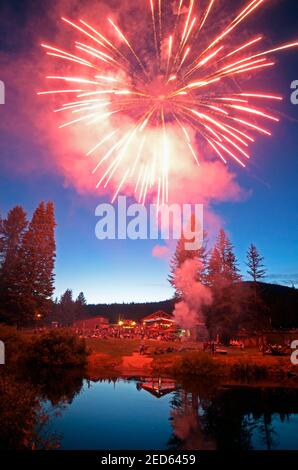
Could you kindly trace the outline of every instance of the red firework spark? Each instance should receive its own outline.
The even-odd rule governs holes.
[[[255,103],[282,100],[282,97],[262,91],[235,91],[233,79],[255,72],[261,72],[275,64],[269,57],[272,53],[298,46],[296,42],[256,51],[263,38],[259,36],[250,39],[244,43],[231,44],[226,41],[231,33],[263,4],[264,0],[251,0],[217,36],[212,38],[207,47],[199,49],[199,39],[209,21],[216,21],[214,10],[216,0],[209,1],[204,10],[200,11],[194,0],[178,0],[176,14],[172,14],[171,34],[167,33],[170,20],[164,21],[163,12],[167,2],[148,0],[148,20],[152,25],[152,42],[148,41],[148,49],[137,53],[133,42],[111,18],[107,18],[109,36],[103,34],[93,26],[81,19],[75,22],[62,17],[63,22],[77,31],[81,39],[75,42],[76,54],[42,43],[48,55],[74,64],[82,69],[82,76],[47,76],[48,80],[63,81],[63,88],[41,92],[37,94],[59,94],[74,97],[54,111],[71,115],[59,128],[80,124],[95,126],[102,134],[96,144],[89,148],[86,155],[94,157],[96,161],[93,173],[101,172],[97,186],[106,185],[117,175],[118,185],[112,200],[116,198],[123,186],[130,180],[134,182],[136,198],[144,204],[150,188],[154,188],[158,205],[168,201],[169,187],[169,168],[173,161],[173,137],[183,140],[189,155],[199,167],[201,158],[195,150],[190,133],[191,128],[207,143],[211,152],[225,163],[231,158],[244,168],[245,160],[250,158],[248,151],[249,144],[254,141],[254,134],[272,135],[260,121],[278,121],[277,117],[270,114]],[[107,122],[111,132],[106,133]]]

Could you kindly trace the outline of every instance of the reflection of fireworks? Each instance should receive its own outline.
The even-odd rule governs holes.
[[[129,180],[135,181],[135,194],[143,204],[151,187],[156,187],[157,204],[168,201],[169,183],[169,171],[172,135],[183,140],[190,156],[199,166],[199,158],[192,143],[190,130],[194,129],[209,146],[210,150],[225,163],[231,158],[244,167],[244,161],[249,158],[248,145],[254,141],[254,133],[271,135],[269,131],[259,124],[259,120],[278,121],[278,119],[256,105],[257,101],[281,100],[281,97],[258,91],[236,92],[230,79],[261,71],[275,64],[268,57],[271,53],[296,46],[298,42],[276,47],[263,51],[256,51],[256,46],[262,41],[262,36],[254,37],[244,43],[231,45],[224,42],[235,28],[255,11],[265,0],[251,0],[220,33],[205,47],[198,51],[198,36],[211,19],[216,0],[208,0],[206,8],[197,14],[195,0],[180,0],[174,15],[163,22],[163,12],[167,4],[161,0],[149,0],[148,20],[152,25],[152,42],[146,41],[148,45],[145,51],[137,51],[128,38],[111,18],[107,19],[112,39],[108,37],[83,20],[74,22],[62,17],[64,22],[77,30],[84,39],[75,42],[76,54],[48,45],[43,45],[49,55],[72,63],[88,72],[81,76],[48,76],[47,78],[63,82],[66,87],[38,93],[43,94],[59,93],[63,96],[76,96],[54,111],[69,113],[73,116],[59,127],[80,124],[102,126],[102,137],[86,154],[94,156],[103,152],[92,173],[101,168],[102,172],[97,188],[102,184],[106,187],[110,180],[117,174],[119,184],[112,200]],[[108,124],[109,132],[105,131]]]

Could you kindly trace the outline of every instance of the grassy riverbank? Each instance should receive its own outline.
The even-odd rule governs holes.
[[[90,378],[102,377],[106,375],[155,375],[181,377],[186,376],[209,377],[240,379],[265,379],[277,381],[289,381],[298,386],[298,366],[291,365],[290,356],[264,356],[255,348],[246,349],[242,351],[232,348],[227,348],[227,354],[212,356],[208,353],[202,353],[202,344],[191,342],[182,344],[174,342],[162,342],[154,340],[145,341],[146,355],[139,355],[140,341],[136,340],[103,339],[89,338],[86,342],[90,352],[87,369]]]
[[[148,376],[155,375],[181,378],[190,377],[198,377],[235,380],[259,380],[264,379],[282,383],[287,380],[294,384],[298,384],[298,366],[294,366],[290,360],[290,355],[284,356],[264,356],[255,348],[248,348],[243,351],[232,347],[226,348],[227,354],[223,355],[206,353],[202,352],[202,344],[195,342],[166,342],[155,340],[145,340],[145,354],[139,355],[140,340],[136,340],[112,338],[107,339],[89,338],[82,340],[68,330],[54,330],[37,334],[30,332],[21,332],[9,327],[1,326],[0,331],[1,337],[6,345],[6,364],[2,372],[9,371],[15,374],[18,369],[35,371],[41,369],[69,369],[86,365],[86,376],[91,379],[115,376]]]

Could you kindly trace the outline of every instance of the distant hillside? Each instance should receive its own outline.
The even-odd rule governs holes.
[[[268,314],[271,318],[272,326],[276,328],[298,328],[298,290],[290,287],[273,284],[259,283],[263,299],[268,308]],[[87,306],[85,318],[101,315],[106,317],[113,323],[117,322],[120,317],[138,320],[158,310],[162,310],[168,313],[172,313],[174,306],[174,300],[170,299],[165,301],[144,303],[100,304]],[[253,284],[247,281],[242,283],[244,288],[248,288]]]
[[[276,328],[298,328],[298,290],[294,288],[275,284],[259,283],[262,294],[263,301],[268,306],[268,313],[271,318],[272,326]],[[252,283],[244,283],[248,285]]]
[[[114,323],[118,321],[119,317],[127,318],[135,320],[139,320],[145,316],[155,312],[159,310],[163,310],[167,313],[172,313],[174,306],[174,300],[170,299],[165,301],[142,303],[128,303],[116,304],[118,303],[110,304],[96,304],[98,305],[91,304],[87,306],[86,317],[87,318],[100,315],[108,318],[110,322]]]

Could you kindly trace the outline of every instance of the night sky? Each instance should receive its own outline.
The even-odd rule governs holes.
[[[0,106],[0,127],[1,187],[0,210],[2,217],[13,205],[22,204],[30,216],[40,200],[53,200],[56,210],[57,230],[56,294],[60,295],[66,288],[72,288],[75,295],[83,290],[89,302],[136,301],[160,300],[171,297],[172,291],[167,281],[168,260],[151,255],[157,241],[97,240],[94,233],[96,221],[94,211],[97,204],[109,199],[96,191],[85,191],[72,184],[64,167],[64,173],[57,170],[53,147],[49,143],[46,135],[39,135],[40,131],[30,113],[34,113],[37,101],[34,91],[38,90],[40,77],[42,73],[38,57],[44,58],[39,46],[41,39],[50,40],[57,32],[55,1],[39,1],[35,0],[11,1],[1,0],[0,13],[0,80],[4,81],[6,88],[6,104]],[[256,82],[268,90],[282,95],[285,101],[273,105],[282,121],[272,127],[272,138],[259,138],[253,149],[254,157],[245,170],[233,165],[232,169],[243,195],[236,200],[222,201],[212,201],[209,208],[217,219],[216,226],[209,236],[212,240],[219,220],[231,237],[241,270],[245,274],[245,251],[252,241],[263,254],[268,272],[267,281],[298,285],[298,106],[290,103],[291,82],[298,79],[298,49],[275,55],[277,66],[269,72],[262,73]],[[272,0],[246,25],[251,35],[262,32],[272,44],[298,40],[298,6],[296,0]],[[120,2],[112,1],[105,4],[119,7]],[[59,13],[68,2],[59,2]],[[234,1],[235,7],[245,2]]]

